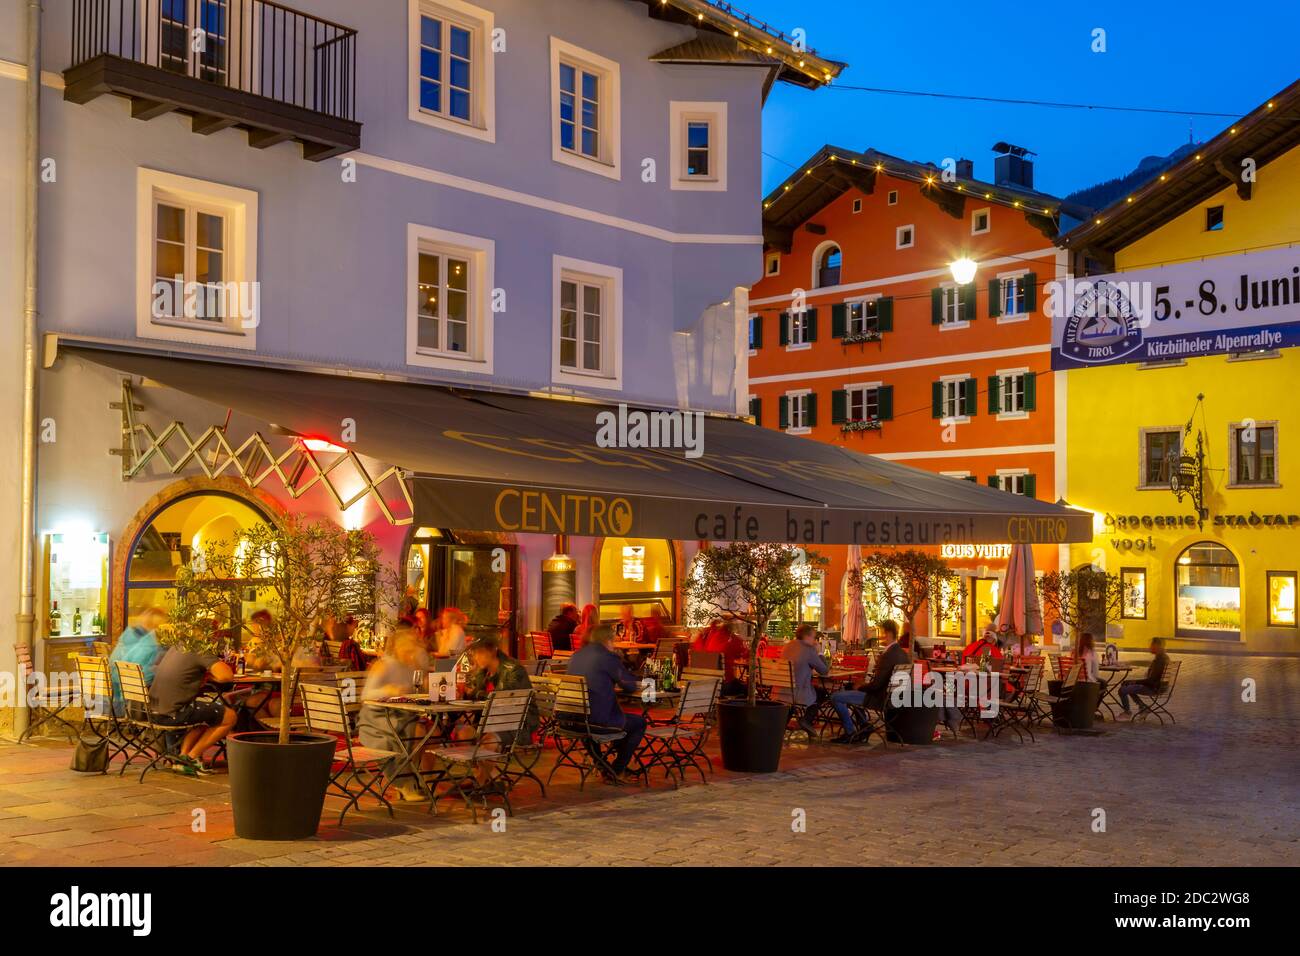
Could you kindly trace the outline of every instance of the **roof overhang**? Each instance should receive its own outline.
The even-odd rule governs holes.
[[[182,392],[297,435],[343,444],[341,422],[352,420],[357,441],[347,446],[357,454],[404,469],[413,487],[416,523],[478,531],[785,542],[802,544],[916,545],[959,543],[1061,543],[1092,540],[1092,513],[1018,496],[727,418],[581,403],[130,352],[63,343],[60,352]],[[636,440],[658,435],[658,448]]]

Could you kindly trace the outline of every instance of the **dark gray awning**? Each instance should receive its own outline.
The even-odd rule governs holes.
[[[688,459],[681,449],[600,447],[600,414],[619,416],[618,407],[363,378],[109,350],[65,343],[61,350],[128,374],[137,375],[305,436],[340,442],[345,419],[355,422],[354,451],[411,471],[418,524],[471,530],[723,540],[789,541],[804,544],[914,545],[952,543],[1060,543],[1092,540],[1092,515],[725,418],[704,418],[701,457]]]

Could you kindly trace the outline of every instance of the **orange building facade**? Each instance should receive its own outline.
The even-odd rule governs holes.
[[[1050,370],[1050,321],[1043,308],[1046,286],[1064,267],[1055,245],[1060,201],[1032,189],[1032,164],[1017,155],[998,159],[999,185],[977,180],[966,161],[942,167],[908,162],[873,151],[862,153],[825,147],[765,200],[765,276],[750,292],[749,412],[759,424],[1047,501],[1057,500],[1058,432],[1055,377]],[[943,548],[943,556],[962,574],[963,610],[944,621],[923,610],[915,624],[918,635],[967,641],[986,625],[998,599],[1009,546]],[[803,616],[832,631],[841,625],[846,548],[834,548],[821,590]],[[971,259],[978,265],[973,282],[957,285],[951,263]],[[1036,569],[1056,568],[1059,549],[1045,545],[1035,551]]]

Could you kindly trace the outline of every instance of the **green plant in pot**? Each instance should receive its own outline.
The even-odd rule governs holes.
[[[311,836],[317,829],[336,743],[332,736],[292,730],[296,658],[319,643],[318,624],[328,616],[340,616],[359,579],[373,579],[387,573],[379,562],[379,549],[369,532],[342,529],[329,521],[290,515],[274,525],[260,523],[237,532],[231,540],[205,542],[179,570],[171,626],[176,639],[213,652],[223,625],[255,635],[260,655],[278,662],[280,697],[279,729],[231,734],[227,742],[233,815],[237,835],[251,839],[293,840]],[[258,604],[268,612],[255,627],[241,615],[241,592],[255,590]]]
[[[738,542],[708,547],[700,552],[684,586],[687,602],[720,616],[734,615],[751,626],[748,680],[745,701],[723,701],[719,706],[719,729],[724,767],[730,770],[754,772],[776,772],[789,716],[788,704],[757,700],[759,645],[769,621],[781,608],[800,599],[814,573],[827,565],[827,559],[814,552],[783,544]]]

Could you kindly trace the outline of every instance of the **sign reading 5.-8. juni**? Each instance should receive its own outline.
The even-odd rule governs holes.
[[[1055,370],[1108,364],[1162,361],[1206,355],[1261,350],[1300,345],[1300,249],[1290,248],[1196,261],[1160,268],[1049,282],[1045,305],[1053,320],[1052,363]]]

